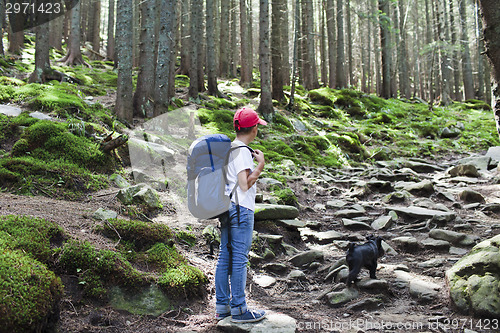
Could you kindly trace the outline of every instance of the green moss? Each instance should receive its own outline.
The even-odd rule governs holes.
[[[272,124],[273,128],[280,130],[278,131],[287,132],[295,130],[292,124],[282,113],[282,112],[277,111],[279,112],[275,112],[274,117]]]
[[[197,111],[197,115],[202,125],[204,125],[209,128],[215,133],[222,133],[227,135],[231,138],[235,138],[234,128],[233,124],[234,112],[227,110],[210,110],[201,108]]]
[[[491,111],[491,106],[485,102],[480,100],[470,99],[463,102],[466,109],[478,110],[482,110]]]
[[[294,192],[289,188],[284,188],[286,189],[281,189],[277,190],[272,193],[278,200],[278,204],[294,206],[298,206],[298,201],[296,196]]]
[[[63,229],[54,223],[46,220],[25,216],[18,216],[8,215],[6,216],[0,216],[0,239],[2,239],[2,248],[7,248],[13,250],[21,250],[35,259],[47,263],[50,261],[54,253],[53,244],[62,240],[63,236]]]
[[[60,267],[68,274],[76,275],[79,279],[79,283],[83,288],[84,293],[90,297],[98,295],[104,298],[107,294],[101,294],[105,291],[104,286],[117,285],[128,288],[136,288],[142,286],[148,282],[148,277],[134,268],[120,253],[109,250],[99,250],[86,241],[77,241],[71,240],[64,244],[59,260]]]
[[[57,319],[56,309],[59,301],[63,293],[63,287],[60,279],[44,265],[38,261],[27,256],[21,252],[2,249],[0,252],[0,326],[4,332],[40,332],[45,330],[51,316]]]
[[[174,244],[168,245],[161,243],[157,243],[150,248],[150,249],[146,251],[146,262],[151,265],[159,269],[165,270],[170,269],[177,267],[180,263],[184,263],[185,261],[184,257],[178,252]]]
[[[236,109],[238,105],[234,102],[230,100],[224,98],[220,98],[212,96],[208,96],[209,100],[204,103],[206,107],[214,109],[221,109],[219,108],[228,109]]]
[[[196,243],[196,237],[192,232],[185,230],[179,230],[181,231],[176,231],[175,236],[175,237],[178,241],[186,244],[191,247],[195,245]]]
[[[185,264],[180,264],[179,266],[166,272],[159,278],[158,282],[159,286],[169,294],[176,296],[188,296],[200,295],[202,291],[202,285],[207,282],[207,279],[203,273],[198,268]]]
[[[15,86],[22,86],[26,84],[24,81],[14,78],[15,77],[0,76],[0,85]]]
[[[167,243],[171,243],[174,237],[174,235],[170,228],[164,224],[145,222],[134,220],[129,221],[118,219],[110,220],[98,229],[106,236],[115,239],[117,236],[117,231],[122,240],[133,242],[137,250],[147,249],[159,242]]]
[[[333,107],[336,100],[336,97],[333,90],[327,87],[322,88],[309,91],[308,95],[311,101],[322,105]]]
[[[176,75],[175,80],[175,85],[178,87],[189,87],[190,81],[189,77],[186,75]]]

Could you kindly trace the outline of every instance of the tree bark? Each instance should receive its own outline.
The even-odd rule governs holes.
[[[477,89],[477,93],[476,98],[480,100],[484,100],[485,95],[484,76],[484,64],[483,59],[484,47],[484,43],[482,33],[483,28],[482,27],[482,23],[479,17],[480,15],[479,8],[476,2],[475,4],[475,15],[476,27],[477,45],[476,49],[477,55],[476,54],[478,67],[477,68],[477,83],[478,81]]]
[[[35,59],[35,68],[29,79],[29,82],[45,83],[45,75],[51,70],[50,63],[49,52],[50,48],[49,41],[49,21],[46,22],[35,27],[36,31]],[[38,12],[35,15],[39,16],[38,19],[42,19],[39,17],[45,14]],[[36,1],[34,5],[38,8],[40,1]]]
[[[181,57],[180,62],[180,67],[178,70],[178,74],[183,75],[189,75],[190,59],[191,55],[190,50],[190,4],[189,0],[181,0],[180,35],[181,33],[180,52]]]
[[[272,98],[278,101],[283,101],[284,97],[283,89],[285,73],[284,54],[284,48],[285,46],[283,32],[282,28],[285,22],[284,17],[286,14],[285,0],[274,0],[272,4],[272,20],[271,43],[272,78]]]
[[[390,25],[389,8],[389,4],[388,0],[379,0],[379,9],[381,13],[379,18],[380,22],[380,35],[382,55],[382,83],[381,96],[385,98],[391,98],[391,68],[392,58],[390,48],[390,34],[389,29]]]
[[[160,2],[163,9],[160,13],[160,27],[158,45],[158,50],[155,79],[154,106],[154,117],[158,116],[167,112],[170,101],[173,96],[172,91],[172,83],[175,76],[174,68],[172,65],[175,61],[175,34],[176,10],[176,0],[163,0]]]
[[[65,63],[63,64],[68,66],[85,64],[82,57],[80,46],[81,39],[80,16],[81,9],[80,5],[80,1],[76,0],[72,0],[77,2],[76,3],[71,10],[71,21],[70,28],[69,45],[68,52],[65,57],[61,61]]]
[[[51,47],[57,50],[61,50],[62,48],[63,30],[64,15],[60,15],[55,18],[49,21],[49,41],[50,47]],[[59,3],[61,7],[60,8],[62,9],[64,5],[61,0],[56,0],[58,1],[54,1],[54,4]]]
[[[397,48],[399,52],[399,59],[398,59],[400,75],[400,93],[402,97],[406,98],[410,98],[409,68],[408,63],[407,38],[406,29],[405,8],[403,0],[399,0],[399,23],[400,39],[400,43]]]
[[[272,120],[274,111],[272,102],[271,87],[271,68],[269,40],[269,0],[260,0],[259,25],[259,66],[261,77],[261,99],[257,111],[262,114],[265,119],[269,121]]]
[[[461,39],[462,43],[462,61],[463,81],[464,85],[465,99],[474,99],[474,90],[471,60],[470,53],[468,34],[467,27],[467,12],[466,7],[465,0],[460,0],[459,5],[461,33],[462,35]]]
[[[117,5],[116,47],[116,53],[118,61],[118,73],[115,112],[118,119],[124,122],[129,126],[133,126],[133,107],[132,74],[132,26],[131,22],[133,17],[132,10],[133,0],[118,0]]]
[[[107,39],[106,58],[109,60],[113,61],[115,57],[115,41],[114,34],[115,36],[114,30],[115,26],[114,22],[115,12],[115,0],[109,0],[108,17],[107,35]]]
[[[344,33],[344,9],[343,0],[337,0],[337,47],[336,70],[336,88],[341,89],[347,87],[346,78],[345,68]]]
[[[353,60],[353,53],[352,48],[353,44],[352,39],[352,32],[351,9],[351,1],[347,0],[346,5],[347,32],[346,34],[347,36],[347,54],[348,72],[349,86],[354,86],[354,81]]]
[[[500,92],[499,88],[500,78],[500,41],[498,37],[500,34],[500,6],[498,6],[498,2],[494,0],[479,0],[482,11],[482,15],[483,23],[486,54],[491,62],[493,71],[493,77],[495,82],[494,93],[495,102],[494,109],[494,113],[497,127],[497,131],[500,137]]]
[[[154,7],[145,1],[140,4],[141,23],[141,27],[139,63],[139,70],[137,79],[136,90],[134,94],[133,104],[134,108],[134,116],[139,117],[153,117],[155,80],[151,78],[155,78],[155,27],[156,15]]]
[[[216,24],[215,25],[216,17],[216,8],[214,0],[206,0],[206,28],[207,50],[207,70],[208,90],[208,94],[214,96],[219,96],[221,95],[218,89],[217,84],[217,65],[216,61],[217,59],[215,42]]]
[[[453,87],[454,87],[453,91],[452,98],[457,101],[462,101],[462,95],[460,89],[460,77],[459,58],[459,54],[458,50],[453,50],[451,58],[451,65],[453,73]],[[449,0],[450,25],[451,31],[451,42],[453,46],[457,46],[457,28],[455,23],[454,0]]]
[[[240,39],[241,71],[240,76],[241,74],[240,83],[241,85],[247,87],[249,86],[252,80],[252,69],[250,65],[249,57],[251,57],[251,47],[249,39],[248,28],[247,7],[246,0],[240,0]]]
[[[328,43],[328,50],[329,72],[329,80],[328,85],[330,88],[334,88],[336,83],[336,55],[337,51],[336,34],[335,7],[334,0],[326,0],[326,8]]]
[[[231,44],[229,59],[229,65],[230,77],[235,78],[236,76],[238,63],[238,59],[240,59],[239,53],[239,49],[237,46],[237,31],[238,21],[237,8],[238,6],[236,0],[231,0],[231,8],[230,10],[231,20],[230,24],[231,28],[230,46]]]
[[[3,40],[3,30],[5,22],[5,0],[0,0],[0,29],[2,38],[0,38],[0,55],[4,56],[5,54]]]
[[[230,3],[232,3],[228,0],[222,0],[221,3],[220,28],[220,52],[219,73],[221,77],[230,77],[230,54],[231,50],[230,45]],[[207,9],[208,11],[208,4]]]

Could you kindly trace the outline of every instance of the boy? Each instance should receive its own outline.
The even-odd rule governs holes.
[[[253,231],[256,189],[255,184],[265,165],[264,155],[260,150],[256,150],[252,153],[247,148],[233,149],[228,161],[227,172],[227,179],[229,184],[226,188],[226,195],[230,193],[237,183],[236,192],[232,197],[232,201],[228,217],[221,218],[221,240],[219,256],[215,275],[216,297],[216,319],[222,319],[231,315],[231,321],[242,323],[261,321],[266,316],[264,311],[248,309],[245,298],[245,289],[247,273],[248,254],[252,243],[252,235]],[[247,146],[256,138],[258,130],[258,124],[267,125],[254,110],[244,107],[235,113],[233,122],[237,138],[233,141],[233,145]],[[254,165],[253,157],[258,164]]]

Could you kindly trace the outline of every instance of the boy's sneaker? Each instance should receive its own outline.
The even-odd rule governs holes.
[[[231,321],[237,323],[246,323],[257,322],[265,318],[265,311],[259,310],[248,310],[244,313],[239,315],[232,315]]]
[[[217,321],[223,320],[224,319],[232,315],[231,314],[230,312],[227,313],[222,313],[224,314],[218,313],[216,313],[215,317]]]

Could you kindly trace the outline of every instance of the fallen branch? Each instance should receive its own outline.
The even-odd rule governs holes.
[[[108,141],[101,142],[101,145],[100,149],[104,152],[109,152],[119,147],[124,144],[128,141],[128,136],[124,135],[120,135],[120,136],[114,139],[108,140],[110,139],[104,139]]]

